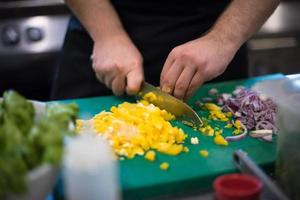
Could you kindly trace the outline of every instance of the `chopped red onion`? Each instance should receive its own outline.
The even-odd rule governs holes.
[[[224,139],[229,142],[235,141],[238,141],[247,136],[247,130],[246,130],[241,134],[232,136],[228,136]]]
[[[216,95],[218,92],[219,91],[215,88],[211,88],[209,91],[209,94],[212,95]]]
[[[272,135],[269,135],[261,137],[261,139],[268,142],[272,142]]]
[[[268,129],[264,129],[266,130],[258,130],[250,131],[249,135],[254,138],[259,138],[271,135],[273,134],[273,131]]]
[[[239,118],[241,122],[245,125],[248,130],[254,129],[258,130],[263,129],[267,129],[271,130],[275,132],[278,130],[275,125],[276,117],[277,107],[273,101],[269,99],[262,95],[258,94],[252,90],[243,88],[238,88],[233,92],[234,96],[227,99],[223,98],[225,104],[223,108],[233,113],[237,117]]]

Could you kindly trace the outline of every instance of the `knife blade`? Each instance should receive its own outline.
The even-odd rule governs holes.
[[[184,123],[185,122],[192,123],[194,128],[198,128],[202,125],[202,121],[196,112],[188,105],[182,101],[164,92],[158,88],[146,82],[143,82],[140,91],[137,96],[141,98],[146,94],[150,92],[151,92],[156,95],[155,96],[157,97],[149,102],[156,106],[157,106],[162,109],[164,109],[169,112],[175,115],[176,119]]]

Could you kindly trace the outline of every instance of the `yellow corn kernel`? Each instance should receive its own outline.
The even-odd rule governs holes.
[[[164,163],[161,163],[160,168],[162,170],[168,170],[169,166],[170,165],[166,162],[162,162]]]
[[[154,161],[156,157],[156,153],[152,150],[151,150],[147,152],[145,156],[145,159],[150,161]]]
[[[200,150],[199,153],[202,157],[208,157],[209,156],[209,152],[206,150]]]
[[[218,145],[227,146],[228,146],[228,142],[226,141],[222,135],[216,135],[214,138],[214,143]]]

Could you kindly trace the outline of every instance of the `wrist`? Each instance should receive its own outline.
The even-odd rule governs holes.
[[[228,49],[233,51],[236,52],[242,45],[245,41],[242,38],[242,37],[237,34],[235,34],[231,31],[223,31],[219,29],[215,28],[212,29],[212,30],[208,32],[206,36],[218,42],[225,48],[227,47]]]
[[[112,31],[100,31],[93,34],[92,33],[92,38],[95,43],[97,42],[104,43],[110,41],[125,41],[129,39],[128,35],[127,34],[124,30],[116,30]]]

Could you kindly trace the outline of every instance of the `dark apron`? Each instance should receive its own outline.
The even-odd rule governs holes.
[[[149,0],[117,0],[112,2],[118,13],[124,27],[134,43],[140,51],[143,56],[145,76],[146,80],[155,85],[159,85],[160,74],[164,63],[169,53],[174,47],[199,37],[209,29],[229,3],[227,0],[165,0],[161,1]],[[108,95],[113,93],[97,80],[91,66],[90,55],[92,54],[93,42],[88,34],[74,17],[72,16],[66,36],[63,48],[61,60],[60,64],[57,69],[53,88],[52,99],[58,99],[75,98]],[[247,77],[247,53],[246,48],[244,45],[238,52],[225,73],[213,81],[221,81]],[[99,19],[98,23],[107,19]]]

